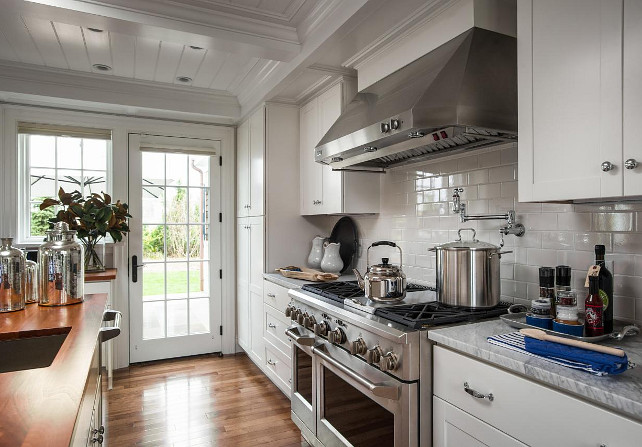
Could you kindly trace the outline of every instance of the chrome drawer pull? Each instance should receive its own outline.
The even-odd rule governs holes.
[[[476,398],[481,399],[488,399],[491,403],[494,399],[494,397],[492,393],[487,394],[487,395],[480,393],[477,391],[470,388],[468,382],[464,382],[464,390],[470,395]]]
[[[277,326],[276,325],[272,323],[268,323],[268,327],[271,328],[277,329],[276,328]]]
[[[275,294],[271,293],[267,293],[267,296],[273,298],[277,297],[276,296]]]
[[[267,363],[272,366],[276,366],[276,362],[270,359],[269,360],[268,358]]]

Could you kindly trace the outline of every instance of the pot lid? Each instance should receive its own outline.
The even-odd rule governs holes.
[[[458,240],[440,245],[436,247],[440,249],[465,250],[498,250],[501,248],[493,244],[477,240],[476,237],[476,231],[471,228],[463,228],[457,231],[459,236]],[[472,231],[473,235],[472,240],[462,240],[461,233],[463,231]]]

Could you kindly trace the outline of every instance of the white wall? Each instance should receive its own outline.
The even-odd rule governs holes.
[[[517,149],[513,144],[502,148],[474,152],[470,155],[395,168],[382,177],[381,192],[381,215],[354,217],[359,229],[361,246],[358,268],[365,269],[365,251],[373,241],[387,239],[398,242],[404,252],[404,270],[410,279],[435,284],[435,255],[427,251],[429,247],[456,239],[458,228],[476,227],[478,239],[498,244],[501,221],[469,222],[462,224],[449,208],[454,186],[464,188],[463,198],[470,213],[502,213],[510,209],[516,209],[518,221],[527,226],[524,237],[505,236],[506,248],[515,252],[502,257],[501,274],[502,300],[527,304],[538,295],[538,267],[568,264],[572,267],[572,287],[580,291],[580,298],[585,293],[584,280],[588,266],[594,262],[594,244],[605,244],[607,265],[611,265],[615,274],[614,315],[618,318],[642,322],[642,202],[625,202],[582,204],[560,203],[522,203],[517,200]],[[329,232],[337,217],[326,218],[325,225]],[[391,250],[385,246],[375,250]]]
[[[17,139],[17,122],[25,121],[64,125],[72,125],[112,129],[113,149],[112,164],[113,168],[112,197],[128,202],[128,153],[127,142],[129,133],[148,133],[159,135],[207,138],[221,141],[223,158],[222,177],[223,242],[222,253],[224,275],[222,321],[226,328],[223,337],[223,353],[235,353],[235,284],[234,241],[235,129],[230,127],[112,116],[94,113],[46,109],[28,106],[0,105],[2,123],[0,139],[0,160],[3,175],[0,181],[0,195],[3,199],[0,217],[0,234],[10,236],[17,235],[17,190],[18,186]],[[114,347],[116,352],[115,368],[127,366],[129,362],[129,330],[128,265],[127,242],[109,247],[108,251],[112,253],[112,266],[119,270],[115,286],[114,308],[124,313],[123,330]]]

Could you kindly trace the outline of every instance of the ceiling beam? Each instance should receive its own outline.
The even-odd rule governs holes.
[[[10,7],[4,9],[3,14],[4,20],[12,20],[16,16],[8,13],[10,9],[19,14],[85,27],[93,27],[136,36],[141,36],[217,50],[279,61],[291,61],[300,51],[301,47],[296,28],[196,7],[191,7],[170,2],[161,2],[153,0],[101,0],[9,0]]]

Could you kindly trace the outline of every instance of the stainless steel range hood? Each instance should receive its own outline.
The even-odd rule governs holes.
[[[365,168],[379,170],[459,151],[490,146],[517,139],[517,61],[516,38],[479,28],[472,28],[433,51],[358,93],[339,118],[316,146],[315,161],[331,165],[334,169]]]

